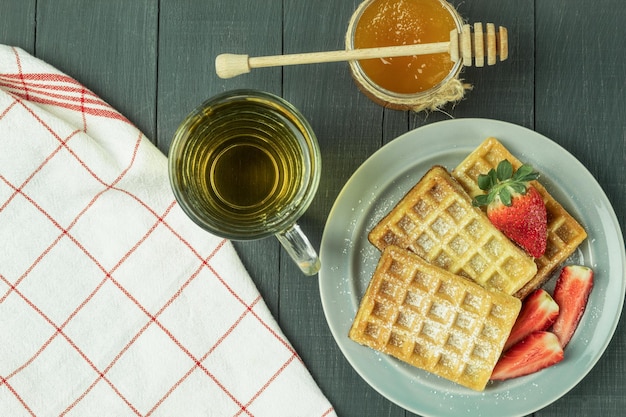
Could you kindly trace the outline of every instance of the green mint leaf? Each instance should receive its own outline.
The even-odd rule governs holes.
[[[533,172],[533,170],[532,166],[525,164],[521,166],[520,166],[518,170],[516,172],[514,178],[518,180],[522,181],[529,176],[531,176],[537,174]]]
[[[534,180],[536,180],[539,176],[540,175],[536,172],[533,172],[520,178],[520,181],[527,182]]]
[[[527,190],[526,186],[522,183],[518,182],[514,182],[509,185],[514,192],[515,192],[519,194],[525,194]]]
[[[478,175],[477,182],[478,180],[478,188],[484,191],[489,191],[492,187],[498,183],[494,169],[490,169],[488,173]]]
[[[499,195],[501,202],[506,206],[511,206],[512,202],[511,194],[508,188],[504,188],[500,191]]]
[[[479,174],[479,176],[477,178],[477,183],[480,189],[484,191],[488,190],[490,181],[488,176],[487,175]]]
[[[492,169],[491,169],[488,174],[490,178],[491,182],[491,188],[495,186],[498,182],[497,174],[496,170]]]
[[[478,195],[474,198],[472,202],[473,206],[477,206],[478,207],[486,205],[488,205],[490,199],[488,194],[484,194],[482,195]]]
[[[513,168],[511,163],[507,160],[503,160],[498,164],[497,169],[497,178],[498,180],[503,181],[507,180],[511,178],[513,174]]]

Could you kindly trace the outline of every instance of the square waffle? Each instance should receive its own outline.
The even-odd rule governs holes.
[[[472,205],[470,197],[452,177],[446,169],[440,166],[434,166],[424,176],[380,222],[369,233],[368,240],[381,251],[388,245],[395,245],[412,251],[431,263],[453,273],[469,278],[486,287],[512,294],[516,292],[535,276],[537,268],[532,258],[514,244],[492,225],[485,213]]]
[[[566,260],[584,240],[587,236],[584,229],[548,192],[537,180],[532,183],[544,199],[547,211],[547,245],[545,253],[541,258],[534,259],[538,269],[535,277],[522,287],[515,295],[522,299],[535,289],[541,286],[550,276],[553,270]],[[469,155],[453,170],[452,174],[468,193],[472,197],[484,192],[478,187],[477,178],[479,174],[486,174],[491,168],[495,168],[501,160],[508,159],[516,170],[523,163],[514,156],[495,138],[488,138]]]
[[[498,291],[490,291],[471,281],[430,264],[412,252],[393,246],[387,246],[384,250],[349,331],[349,337],[356,342],[397,358],[412,365],[477,391],[482,391],[485,387],[521,308],[521,301],[517,298]]]

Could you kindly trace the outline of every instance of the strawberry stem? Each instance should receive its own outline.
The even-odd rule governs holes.
[[[538,178],[539,174],[532,169],[531,165],[524,164],[514,171],[511,163],[507,160],[502,160],[494,170],[493,168],[486,174],[480,174],[477,179],[478,185],[480,189],[488,193],[476,196],[471,203],[475,206],[481,206],[488,205],[498,198],[506,206],[511,206],[512,202],[512,196],[519,194],[524,195],[527,190],[527,183]]]

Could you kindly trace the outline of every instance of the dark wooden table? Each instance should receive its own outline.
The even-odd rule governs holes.
[[[626,211],[626,57],[619,48],[626,37],[626,10],[621,0],[522,0],[506,2],[495,0],[451,1],[467,21],[493,22],[509,28],[510,58],[505,63],[483,69],[466,69],[462,76],[476,86],[461,103],[444,108],[447,113],[415,114],[384,109],[370,102],[354,87],[346,63],[265,69],[225,81],[215,76],[213,60],[221,52],[249,53],[256,56],[342,48],[347,21],[360,0],[90,0],[0,0],[0,43],[19,46],[84,83],[134,122],[163,152],[167,152],[173,132],[183,117],[194,107],[217,92],[244,87],[263,89],[283,96],[301,110],[315,128],[321,147],[324,167],[319,192],[300,225],[319,248],[325,221],[338,193],[357,167],[382,145],[410,129],[449,118],[480,117],[503,120],[536,130],[562,145],[589,169],[609,197],[624,231]],[[316,278],[302,278],[273,238],[235,246],[277,320],[340,416],[412,416],[374,391],[353,371],[332,338],[323,313]],[[541,416],[622,416],[626,407],[626,333],[621,322],[608,349],[593,370],[569,394],[534,415]]]

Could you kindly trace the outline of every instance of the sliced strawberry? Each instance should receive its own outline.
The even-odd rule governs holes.
[[[557,337],[553,333],[545,331],[539,331],[532,333],[509,349],[499,360],[494,368],[491,377],[492,380],[504,380],[530,374],[560,362],[564,356],[563,350]]]
[[[536,258],[540,257],[545,253],[547,242],[547,213],[544,201],[538,191],[529,182],[537,178],[538,174],[528,165],[522,165],[515,173],[510,161],[502,160],[495,169],[491,169],[487,174],[478,175],[478,186],[488,193],[474,197],[473,204],[477,206],[487,205],[487,215],[493,225],[525,250],[530,255]]]
[[[523,339],[530,334],[536,331],[546,330],[553,324],[559,313],[559,306],[550,295],[548,292],[541,288],[535,291],[525,298],[522,308],[507,340],[504,347],[504,352],[512,346]]]
[[[560,305],[560,311],[556,320],[553,325],[552,331],[557,335],[563,348],[568,344],[576,329],[585,310],[590,292],[593,286],[593,280],[594,274],[592,269],[584,266],[576,265],[568,265],[563,268],[557,280],[554,292],[554,300]]]

